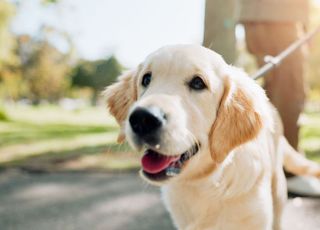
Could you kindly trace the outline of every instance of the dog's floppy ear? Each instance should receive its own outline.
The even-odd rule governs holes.
[[[257,136],[262,126],[261,116],[255,111],[253,103],[250,97],[246,93],[245,89],[238,86],[227,77],[224,79],[224,92],[217,112],[217,116],[211,128],[209,135],[209,142],[210,150],[213,160],[219,163],[223,161],[231,150]]]
[[[118,77],[118,81],[115,83],[107,87],[103,94],[105,96],[110,113],[114,116],[117,122],[120,126],[120,133],[117,140],[119,143],[123,142],[125,138],[124,129],[124,122],[127,116],[129,110],[131,106],[137,99],[137,92],[135,78],[136,70],[132,70],[125,73]]]

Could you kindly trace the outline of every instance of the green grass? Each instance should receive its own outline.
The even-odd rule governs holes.
[[[0,121],[8,121],[9,120],[7,115],[3,109],[3,108],[0,107]]]
[[[104,108],[87,108],[75,111],[67,111],[55,106],[42,106],[38,107],[20,106],[6,106],[5,113],[8,117],[8,121],[0,121],[0,168],[16,167],[25,168],[31,170],[45,170],[49,171],[64,170],[121,170],[136,169],[139,165],[139,154],[133,153],[127,145],[118,145],[116,142],[118,131],[118,127],[113,118],[109,116]],[[300,133],[301,139],[300,146],[306,153],[308,157],[320,163],[320,113],[306,113],[304,115],[302,128]]]
[[[5,107],[10,121],[0,121],[0,167],[4,168],[11,167],[20,167],[41,170],[64,170],[101,169],[105,170],[124,169],[131,169],[138,166],[138,157],[130,149],[127,145],[119,145],[115,143],[118,132],[118,128],[113,118],[109,116],[104,108],[87,108],[75,111],[67,111],[55,106],[42,106],[38,107],[16,106]]]
[[[302,122],[300,134],[300,148],[305,151],[307,157],[320,163],[320,113],[305,113],[303,117]]]

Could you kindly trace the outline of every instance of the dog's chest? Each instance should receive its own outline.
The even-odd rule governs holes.
[[[167,186],[165,186],[162,190],[162,194],[164,202],[166,207],[172,215],[176,215],[180,216],[176,218],[180,219],[183,220],[183,219],[190,220],[194,218],[194,216],[199,215],[200,210],[203,205],[204,199],[203,194],[201,194],[196,190],[189,187],[178,188],[174,188]],[[199,198],[201,199],[196,199],[197,201],[196,203],[195,201],[195,197]]]
[[[270,199],[261,199],[261,195],[258,191],[248,195],[248,199],[244,199],[240,202],[223,202],[220,200],[215,198],[213,191],[207,190],[203,191],[190,187],[177,187],[165,186],[162,190],[162,194],[165,205],[169,212],[174,223],[178,229],[188,229],[192,230],[201,229],[235,229],[239,230],[244,229],[267,229],[271,226],[272,218],[271,209],[272,207]],[[266,226],[262,228],[261,226]]]
[[[213,201],[210,197],[210,191],[204,192],[193,187],[186,186],[186,187],[165,186],[162,190],[162,194],[164,202],[166,207],[170,213],[173,220],[178,229],[185,229],[186,227],[190,227],[190,225],[197,225],[201,223],[203,218],[210,216],[210,222],[217,224],[219,220],[214,217],[221,216],[221,212],[219,215],[218,213],[221,208],[221,203]]]

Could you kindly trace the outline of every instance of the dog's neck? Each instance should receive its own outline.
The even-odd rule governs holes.
[[[198,169],[198,173],[192,174],[195,169],[191,163],[183,173],[166,185],[162,187],[162,193],[163,199],[167,208],[175,220],[180,220],[176,224],[181,229],[189,225],[193,225],[203,217],[210,215],[210,223],[204,222],[202,223],[217,227],[213,229],[225,229],[225,219],[234,209],[234,205],[238,205],[239,210],[243,204],[250,205],[261,202],[260,197],[266,197],[263,201],[265,205],[272,203],[270,199],[271,190],[271,178],[272,170],[269,169],[270,155],[266,152],[260,152],[267,149],[264,142],[265,138],[262,133],[255,139],[234,149],[221,164],[215,164],[212,159],[209,152],[199,152],[193,162],[197,161],[194,166],[199,165],[199,160],[204,167],[202,171]],[[249,212],[230,214],[234,217],[244,217],[252,214],[251,209],[245,209]],[[208,229],[199,224],[196,229]],[[264,215],[260,213],[256,216],[260,217]],[[236,225],[229,228],[237,229]],[[263,184],[266,186],[257,186],[257,184]],[[265,190],[260,190],[257,188],[265,188]],[[255,217],[249,220],[255,220]],[[211,165],[211,170],[205,170],[210,168]],[[232,221],[228,224],[232,225]]]
[[[222,163],[218,164],[212,160],[209,152],[199,152],[194,160],[203,162],[201,168],[196,168],[191,163],[184,173],[177,178],[173,179],[166,187],[182,188],[186,193],[190,188],[196,193],[200,194],[204,187],[211,190],[211,195],[221,198],[230,199],[245,194],[255,185],[262,175],[264,168],[261,161],[261,157],[255,157],[256,154],[260,154],[257,150],[258,142],[250,142],[239,147],[230,152],[227,157]],[[200,165],[195,162],[194,161],[195,165]]]

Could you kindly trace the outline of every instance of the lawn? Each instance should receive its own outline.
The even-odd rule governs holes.
[[[305,113],[301,118],[300,144],[300,148],[305,152],[308,158],[316,161],[320,163],[320,113]]]
[[[22,106],[7,106],[5,109],[9,117],[9,121],[0,121],[0,168],[17,167],[29,170],[41,171],[74,170],[121,170],[136,169],[139,165],[139,154],[132,152],[127,145],[120,145],[116,144],[118,128],[114,120],[109,116],[104,108],[86,108],[73,111],[65,110],[56,106],[42,106],[38,107]],[[301,141],[301,147],[306,153],[309,158],[320,162],[320,113],[305,113],[302,118]]]
[[[0,122],[0,168],[14,167],[18,167],[31,170],[118,170],[135,168],[140,164],[136,153],[132,153],[127,145],[117,145],[116,141],[118,129],[114,120],[109,116],[104,108],[88,108],[72,111],[64,110],[56,106],[42,106],[38,107],[20,106],[10,106],[5,109],[10,121]]]

